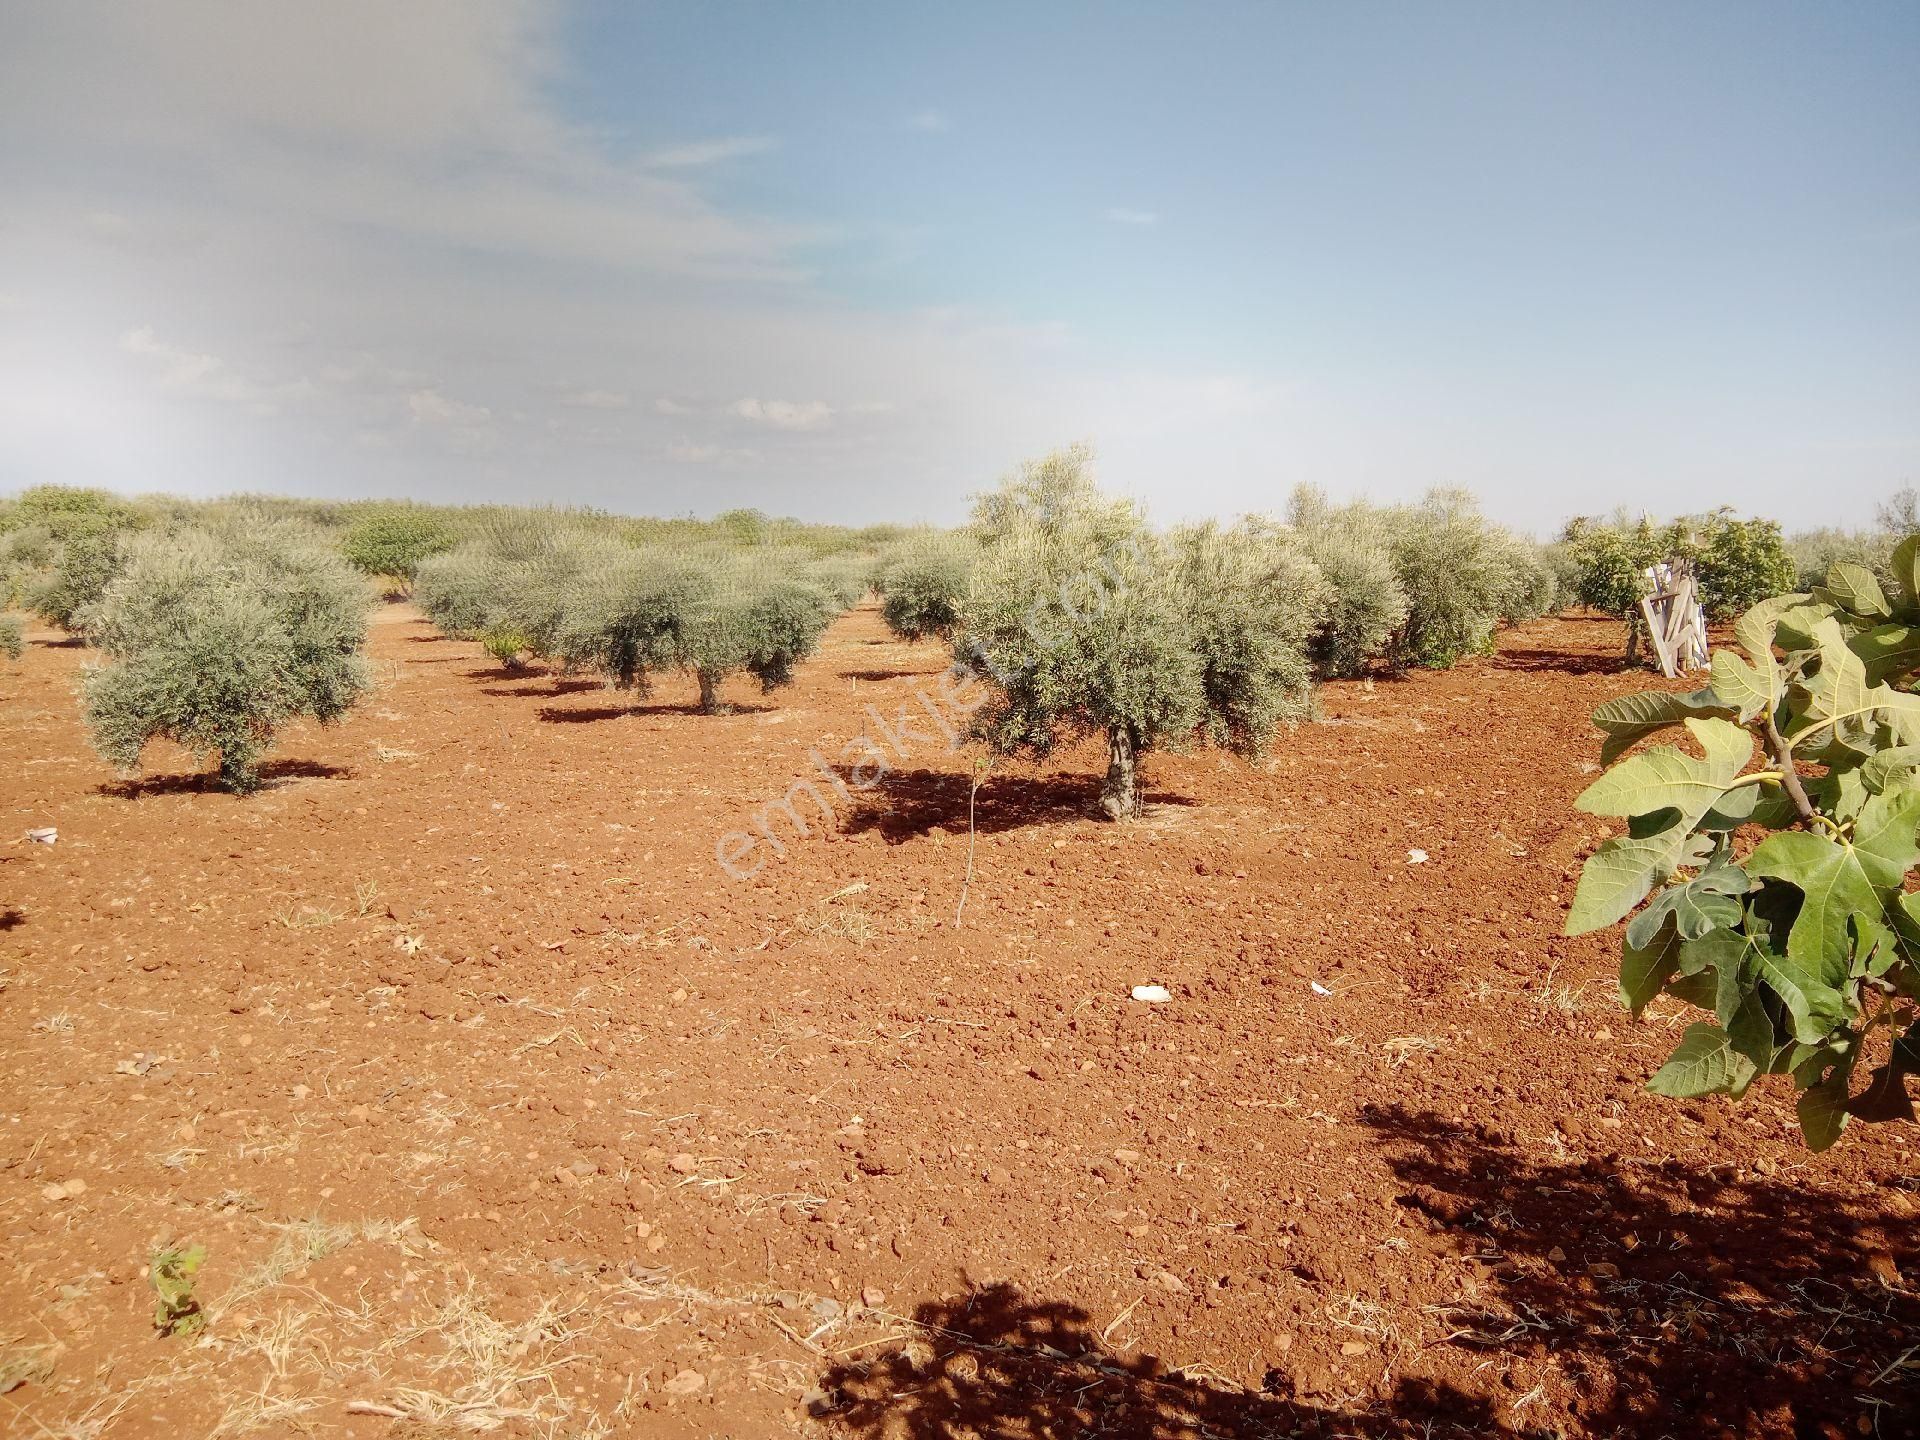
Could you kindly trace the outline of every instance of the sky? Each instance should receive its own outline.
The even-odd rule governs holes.
[[[617,3],[613,0],[227,0],[0,0],[0,492],[46,481],[205,496],[238,491],[599,505],[627,513],[708,515],[741,505],[828,522],[950,521],[1023,458],[1090,441],[1103,479],[1165,521],[1280,509],[1296,484],[1388,502],[1464,485],[1500,520],[1544,536],[1575,512],[1736,508],[1799,526],[1867,523],[1877,501],[1920,475],[1920,8],[1909,3],[1138,4]]]

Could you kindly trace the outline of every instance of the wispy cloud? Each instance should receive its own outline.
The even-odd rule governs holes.
[[[924,109],[914,113],[908,117],[906,122],[909,128],[925,132],[940,133],[949,131],[953,128],[951,118],[943,112],[936,109]]]
[[[624,410],[631,407],[632,401],[628,394],[601,389],[585,389],[564,394],[560,398],[560,403],[571,408],[602,410]]]
[[[796,402],[781,400],[765,400],[749,397],[734,402],[727,410],[736,417],[781,430],[806,431],[825,428],[831,421],[835,409],[821,401]]]
[[[668,446],[665,452],[667,458],[687,464],[732,464],[749,462],[758,458],[758,452],[750,448],[732,448],[711,444],[681,441]]]
[[[738,136],[699,141],[658,150],[646,157],[645,163],[652,168],[676,169],[699,168],[746,156],[765,153],[777,148],[778,141],[769,136]]]
[[[1109,207],[1103,214],[1103,218],[1110,223],[1131,226],[1150,226],[1158,223],[1160,217],[1157,212],[1127,207]]]
[[[193,351],[160,340],[151,327],[141,327],[122,334],[120,349],[151,367],[162,389],[176,397],[245,405],[264,413],[273,413],[282,401],[310,393],[312,387],[305,379],[278,385],[255,380],[216,355]]]

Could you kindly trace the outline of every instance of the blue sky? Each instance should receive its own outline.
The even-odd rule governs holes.
[[[1388,500],[1466,484],[1501,518],[1543,534],[1578,510],[1736,505],[1799,524],[1866,521],[1877,498],[1920,478],[1920,18],[1913,5],[638,5],[524,0],[249,8],[169,0],[146,7],[0,5],[0,372],[0,487],[57,479],[202,493],[240,488],[588,502],[631,511],[708,513],[738,503],[831,520],[959,518],[966,498],[1026,454],[1090,439],[1108,479],[1165,518],[1277,508],[1297,482]]]

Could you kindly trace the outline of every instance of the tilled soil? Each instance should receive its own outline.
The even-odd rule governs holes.
[[[793,688],[705,718],[677,683],[639,700],[575,680],[507,670],[391,606],[373,631],[381,689],[347,724],[286,734],[259,795],[209,792],[177,754],[122,783],[85,747],[72,688],[86,654],[43,632],[0,678],[0,1222],[0,1431],[9,1436],[404,1435],[680,1436],[1897,1435],[1920,1433],[1920,1162],[1910,1124],[1863,1129],[1826,1158],[1805,1153],[1781,1092],[1679,1105],[1641,1091],[1686,1018],[1670,1001],[1635,1025],[1614,1000],[1615,936],[1559,937],[1579,863],[1607,828],[1569,805],[1594,769],[1593,704],[1648,683],[1617,671],[1617,626],[1576,618],[1531,624],[1456,671],[1327,687],[1324,713],[1258,768],[1209,752],[1149,758],[1149,814],[1124,828],[1093,820],[1095,746],[985,773],[945,739],[957,712],[937,647],[894,644],[867,610],[842,620]],[[158,1333],[150,1255],[205,1247],[179,1334]]]

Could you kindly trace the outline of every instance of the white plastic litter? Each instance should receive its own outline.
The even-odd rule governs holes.
[[[56,844],[57,838],[57,829],[53,827],[40,827],[26,830],[26,839],[32,842],[50,845]]]
[[[1415,865],[1426,863],[1429,857],[1425,851],[1421,849],[1415,848],[1408,851],[1408,864]]]
[[[1310,982],[1311,990],[1317,995],[1324,997],[1331,997],[1334,992],[1329,988],[1324,986],[1318,982]]]
[[[1144,984],[1131,987],[1131,996],[1134,1000],[1155,1004],[1169,1002],[1172,998],[1170,991],[1166,987],[1156,984]]]

